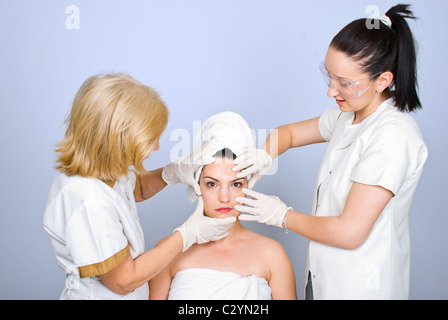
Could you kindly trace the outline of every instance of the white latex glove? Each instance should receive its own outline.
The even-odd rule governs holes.
[[[200,244],[221,239],[228,235],[228,231],[232,225],[236,221],[236,217],[231,217],[220,219],[207,217],[203,215],[204,207],[202,197],[199,197],[197,207],[192,215],[179,227],[174,230],[181,233],[183,240],[183,251],[186,251],[189,247],[195,243]]]
[[[272,164],[272,159],[270,155],[263,149],[248,148],[242,150],[238,152],[237,157],[234,161],[235,165],[233,168],[234,171],[242,170],[242,172],[237,175],[238,178],[242,178],[251,175],[248,185],[249,188],[253,188],[256,182],[260,180],[262,176],[268,171]]]
[[[189,155],[185,156],[178,160],[164,167],[162,173],[162,178],[169,186],[178,183],[184,183],[194,188],[197,195],[201,195],[199,185],[195,178],[195,173],[200,167],[215,162],[213,155],[223,148],[217,142],[210,140],[203,144],[201,148]]]
[[[233,207],[238,211],[248,213],[239,215],[239,220],[244,221],[255,221],[279,227],[283,227],[283,220],[287,212],[292,208],[288,206],[277,197],[271,195],[267,195],[251,190],[245,188],[241,191],[252,198],[237,197],[236,201],[247,206],[243,206],[237,205]]]

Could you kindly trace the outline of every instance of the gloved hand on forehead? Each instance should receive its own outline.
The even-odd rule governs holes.
[[[235,165],[232,170],[236,171],[243,170],[237,176],[238,178],[249,177],[250,175],[250,179],[248,183],[249,188],[253,188],[256,182],[260,180],[265,173],[269,170],[272,164],[272,159],[270,155],[263,149],[250,148],[246,148],[241,150],[237,153],[237,157],[234,161]]]
[[[203,199],[199,196],[197,207],[194,212],[184,223],[184,224],[174,230],[181,233],[183,240],[183,251],[186,251],[189,247],[195,243],[200,244],[221,239],[228,235],[228,231],[236,220],[236,217],[220,218],[212,218],[208,217],[203,214],[204,210]]]
[[[215,158],[212,157],[216,152],[222,149],[222,146],[214,140],[211,140],[206,142],[197,150],[191,154],[183,157],[180,159],[164,167],[162,173],[163,180],[169,185],[173,185],[177,183],[184,183],[193,187],[197,195],[201,194],[198,182],[195,178],[195,173],[200,167],[214,162]]]

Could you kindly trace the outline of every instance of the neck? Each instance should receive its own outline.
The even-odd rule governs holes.
[[[225,237],[219,240],[211,242],[211,244],[216,245],[222,246],[223,245],[231,244],[234,239],[237,238],[240,233],[244,228],[241,224],[237,218],[236,222],[234,222],[232,226],[229,230],[229,234]]]
[[[388,98],[384,95],[376,95],[374,99],[365,107],[361,110],[359,110],[355,112],[355,116],[352,124],[357,124],[362,122],[363,121],[373,113],[377,110],[377,108]]]

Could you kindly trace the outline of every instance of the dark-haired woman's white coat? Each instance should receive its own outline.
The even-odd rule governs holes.
[[[394,195],[379,217],[365,242],[356,250],[349,250],[310,241],[307,262],[307,273],[311,272],[314,299],[407,299],[409,294],[410,256],[409,212],[413,196],[428,154],[426,146],[416,123],[410,115],[399,111],[393,104],[393,99],[389,99],[381,104],[374,113],[360,123],[353,125],[354,112],[341,112],[339,108],[329,109],[320,117],[319,128],[322,135],[329,143],[320,167],[316,183],[313,210],[313,214],[317,216],[340,215],[343,211],[349,190],[354,182],[370,185],[380,186],[391,191]]]

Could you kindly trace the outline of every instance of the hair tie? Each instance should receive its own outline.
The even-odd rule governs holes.
[[[385,25],[390,29],[392,25],[392,21],[390,19],[387,15],[384,14],[378,17],[378,19]]]

